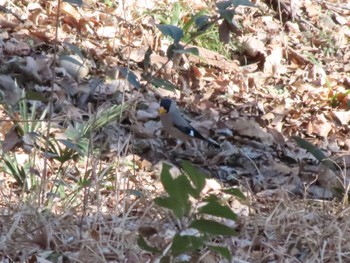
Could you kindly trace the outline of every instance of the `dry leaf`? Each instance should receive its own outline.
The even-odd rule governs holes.
[[[234,124],[234,131],[242,136],[247,136],[252,138],[256,138],[267,145],[271,145],[273,142],[273,137],[269,134],[264,131],[255,121],[246,119],[238,119]]]
[[[266,59],[264,66],[264,73],[274,75],[272,76],[277,76],[286,72],[287,70],[285,66],[283,65],[282,64],[282,48],[278,47],[273,47],[270,55],[267,56]]]
[[[101,27],[96,31],[98,32],[96,32],[99,37],[106,38],[114,38],[116,36],[117,32],[117,27],[111,26],[104,26],[106,27]]]
[[[157,234],[158,230],[153,227],[147,226],[141,226],[138,228],[138,232],[144,237],[150,237],[156,234]]]
[[[350,121],[350,112],[348,111],[331,111],[331,116],[342,125],[348,125]]]
[[[240,40],[243,46],[243,47],[249,56],[254,57],[255,57],[259,54],[257,53],[266,54],[266,50],[265,46],[262,41],[258,40],[257,38],[251,37],[242,37]]]
[[[89,64],[88,60],[82,60],[79,56],[75,55],[70,55],[63,57],[59,60],[60,64],[67,72],[70,75],[76,80],[80,80],[86,77],[89,73]]]
[[[64,14],[73,18],[77,21],[78,21],[81,17],[80,13],[76,10],[76,8],[72,6],[72,5],[67,2],[62,2],[60,6],[61,10],[60,11]]]
[[[323,137],[327,137],[329,133],[332,129],[332,126],[329,121],[325,118],[324,114],[319,114],[319,115],[311,117],[311,121],[308,123],[307,130],[307,134],[312,135],[317,135]]]
[[[3,154],[7,153],[7,152],[12,150],[17,144],[21,142],[21,140],[16,131],[15,126],[11,126],[13,127],[6,133],[5,138],[2,143],[2,152]]]
[[[17,84],[10,76],[6,75],[0,75],[0,87],[2,94],[3,92],[2,96],[1,96],[4,102],[9,105],[14,105],[18,102],[21,97],[21,91],[18,86]]]

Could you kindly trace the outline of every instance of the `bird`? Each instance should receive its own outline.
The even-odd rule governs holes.
[[[218,148],[220,147],[220,144],[210,138],[205,137],[199,133],[181,113],[177,106],[175,101],[171,99],[167,98],[162,98],[160,102],[159,114],[162,125],[164,130],[177,140],[186,141],[190,139],[196,138],[205,141],[214,146]]]

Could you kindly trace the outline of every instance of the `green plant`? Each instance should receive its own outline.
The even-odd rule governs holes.
[[[4,104],[4,108],[7,114],[11,119],[13,123],[12,130],[7,135],[3,143],[12,145],[10,141],[15,137],[12,147],[2,147],[3,152],[2,153],[1,160],[2,160],[0,169],[4,172],[12,176],[16,181],[18,185],[26,191],[29,190],[38,183],[37,173],[35,173],[33,168],[35,164],[35,153],[31,154],[23,161],[18,161],[18,157],[15,153],[11,153],[11,150],[17,145],[22,144],[27,151],[31,151],[35,137],[42,128],[42,124],[47,114],[47,108],[44,109],[38,119],[37,116],[38,101],[32,101],[32,106],[30,111],[28,107],[27,93],[23,90],[21,97],[16,106],[11,106]]]
[[[170,18],[170,19],[162,15],[157,17],[162,21],[172,23],[174,24],[160,24],[156,25],[163,35],[172,39],[172,43],[167,49],[166,53],[168,60],[157,72],[153,72],[150,63],[150,57],[153,51],[150,49],[145,53],[144,60],[144,71],[142,75],[142,78],[147,81],[146,84],[151,84],[159,89],[159,87],[171,90],[177,89],[175,85],[169,81],[161,78],[157,76],[169,61],[176,61],[182,54],[191,54],[199,57],[199,50],[195,47],[190,47],[186,48],[188,45],[203,37],[207,43],[209,42],[213,43],[213,46],[217,46],[221,42],[226,44],[230,42],[230,35],[240,31],[234,18],[236,8],[241,5],[252,7],[256,6],[248,0],[229,0],[219,2],[216,5],[217,9],[216,14],[212,16],[208,16],[206,11],[201,11],[194,15],[184,23],[182,23],[182,29],[177,25],[182,21],[179,17],[181,12],[181,5],[177,3]],[[128,69],[122,68],[120,71],[131,84],[136,87],[141,87],[141,85],[135,74]],[[213,37],[213,31],[210,31],[215,24],[218,28],[218,39],[214,37],[217,41],[208,41],[208,31]]]
[[[215,238],[222,236],[232,236],[236,234],[235,230],[223,223],[224,220],[236,220],[237,216],[228,205],[224,204],[220,198],[214,195],[205,196],[202,192],[206,183],[204,175],[188,161],[181,162],[182,172],[179,176],[174,178],[170,171],[171,166],[164,163],[161,175],[161,181],[167,195],[162,197],[157,197],[154,201],[157,205],[170,210],[175,218],[177,219],[179,231],[173,237],[170,247],[156,247],[149,245],[143,237],[139,235],[138,242],[139,246],[143,249],[151,252],[161,254],[162,256],[161,262],[175,262],[179,261],[179,256],[183,254],[193,254],[197,250],[204,247],[218,253],[227,260],[231,261],[231,253],[228,247],[212,245],[211,241]],[[225,193],[244,199],[244,195],[237,189],[227,189]]]
[[[330,158],[325,155],[323,151],[312,144],[297,136],[295,136],[291,137],[295,140],[300,147],[306,150],[316,158],[319,162],[323,164],[328,168],[334,171],[338,171],[338,168],[332,160],[330,160]]]
[[[162,7],[161,3],[160,3],[158,8],[152,10],[148,12],[147,13],[147,14],[152,15],[163,24],[170,24],[178,26],[182,26],[181,14],[185,15],[187,12],[182,6],[179,2],[175,2],[172,7],[173,8],[169,9],[169,6],[164,4]]]
[[[28,166],[28,165],[23,166],[19,164],[17,158],[15,154],[7,153],[3,155],[2,160],[2,167],[0,168],[3,172],[11,175],[16,181],[19,187],[24,189],[27,190],[30,188],[28,183],[27,181],[28,177],[27,175],[29,171]]]

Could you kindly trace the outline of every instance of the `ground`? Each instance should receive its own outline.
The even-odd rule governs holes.
[[[212,1],[87,1],[4,1],[0,2],[0,53],[1,127],[2,155],[0,159],[0,255],[2,262],[158,262],[163,254],[149,251],[137,242],[140,235],[148,244],[166,253],[177,233],[188,233],[188,226],[209,196],[216,196],[238,216],[236,220],[221,220],[235,231],[236,235],[220,235],[210,240],[211,244],[222,244],[231,252],[233,262],[347,262],[349,242],[348,169],[350,144],[349,131],[350,112],[349,107],[350,69],[349,65],[350,7],[347,1],[244,1],[235,9],[224,9],[225,1],[218,4]],[[207,179],[200,198],[191,198],[191,214],[178,220],[170,210],[160,206],[153,199],[165,195],[161,172],[165,163],[172,167],[171,174],[177,177],[184,159],[188,161]],[[218,141],[220,148],[215,148],[202,141],[194,140],[174,148],[177,142],[165,133],[158,116],[159,102],[162,97],[172,97],[200,134]],[[227,262],[222,254],[212,252],[207,244],[201,248],[167,260],[171,262]],[[246,198],[226,194],[224,190],[233,187],[240,190]]]

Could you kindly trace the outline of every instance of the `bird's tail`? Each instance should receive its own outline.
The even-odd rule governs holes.
[[[216,148],[220,148],[220,144],[218,143],[214,140],[210,138],[206,138],[206,141],[210,144],[216,147]]]

